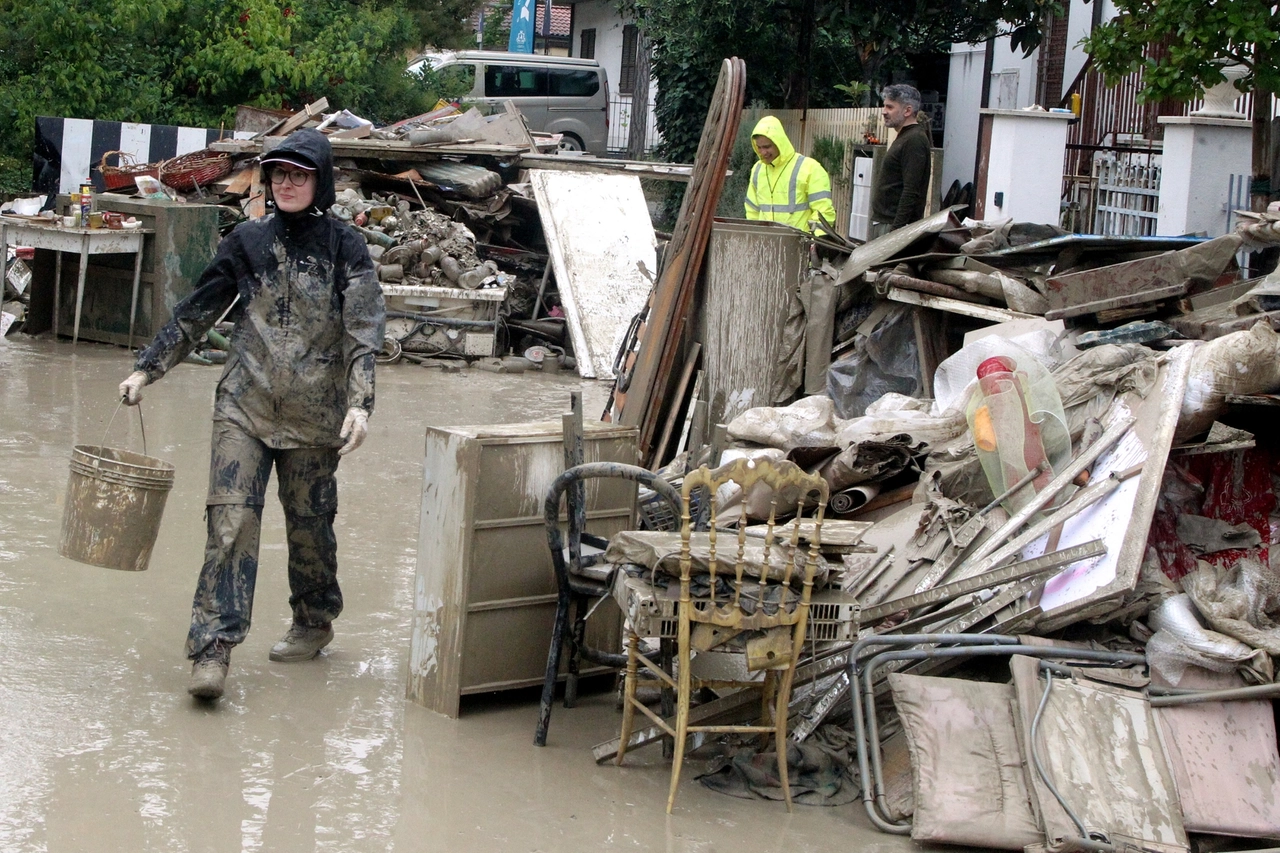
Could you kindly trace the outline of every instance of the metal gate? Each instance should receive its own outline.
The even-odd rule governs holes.
[[[1161,166],[1108,158],[1095,160],[1093,164],[1094,184],[1096,188],[1096,202],[1092,233],[1110,236],[1154,236],[1156,231],[1161,173]]]

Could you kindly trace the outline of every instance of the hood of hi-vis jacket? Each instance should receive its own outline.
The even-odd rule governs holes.
[[[752,132],[752,148],[758,159],[760,154],[755,141],[756,136],[765,136],[773,142],[779,153],[770,167],[775,169],[785,167],[789,162],[795,153],[794,147],[787,136],[780,120],[773,116],[766,116],[757,123]]]
[[[779,222],[804,230],[820,230],[819,220],[836,223],[836,213],[833,206],[829,176],[818,161],[798,153],[788,138],[779,120],[771,115],[759,120],[752,133],[752,147],[759,158],[759,150],[754,137],[764,136],[771,140],[779,153],[771,165],[759,159],[751,169],[744,206],[746,219]]]

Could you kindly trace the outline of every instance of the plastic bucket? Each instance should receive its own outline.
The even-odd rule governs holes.
[[[142,571],[147,569],[168,494],[173,484],[175,467],[164,461],[138,453],[101,446],[78,445],[73,448],[59,550],[61,555],[85,564],[127,571]]]

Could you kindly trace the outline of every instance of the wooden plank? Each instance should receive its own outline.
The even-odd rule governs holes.
[[[321,97],[320,99],[307,105],[303,109],[277,127],[270,131],[268,135],[275,136],[285,136],[300,128],[328,108],[329,104],[326,97]]]
[[[522,149],[513,146],[455,143],[425,146],[413,145],[404,140],[358,139],[334,139],[330,138],[335,157],[368,158],[381,158],[410,162],[417,158],[434,160],[444,156],[469,155],[483,155],[515,158],[522,154]],[[242,140],[225,140],[209,144],[211,150],[242,155],[259,153],[262,149],[262,142],[258,139]]]
[[[673,397],[673,404],[670,406],[660,439],[655,446],[651,467],[655,471],[668,460],[667,450],[686,397],[688,396],[689,384],[698,363],[702,348],[700,343],[694,342],[691,347]]]
[[[693,169],[692,165],[631,161],[575,156],[567,156],[540,154],[522,154],[519,162],[524,167],[550,170],[604,174],[625,174],[645,178],[689,183]]]
[[[915,305],[964,315],[997,323],[1009,322],[1014,320],[1043,319],[1037,315],[1026,314],[988,305],[984,305],[891,287],[885,295],[887,299],[905,304]]]
[[[262,180],[262,169],[255,168],[251,170],[253,174],[250,192],[245,207],[245,213],[251,219],[260,218],[266,214],[265,186]]]
[[[367,138],[371,134],[372,128],[367,125],[363,125],[353,128],[347,128],[338,130],[329,135],[330,140],[341,139],[358,139]]]

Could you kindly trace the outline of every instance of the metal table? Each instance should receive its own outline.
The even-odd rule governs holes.
[[[153,232],[147,229],[119,230],[104,228],[66,228],[55,224],[8,216],[0,216],[0,247],[7,252],[8,245],[27,246],[57,252],[54,294],[53,333],[57,337],[60,311],[60,287],[63,252],[77,252],[80,256],[73,335],[73,345],[77,343],[89,255],[95,254],[130,253],[135,255],[134,273],[132,284],[128,346],[132,346],[144,242],[144,237]],[[4,273],[8,257],[0,265],[0,276]]]

